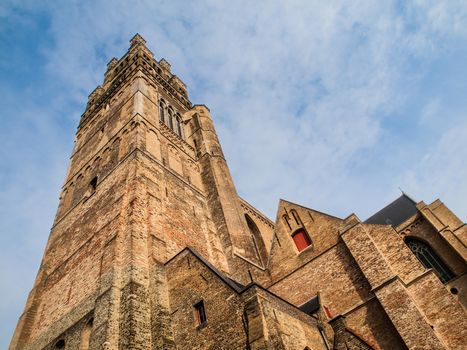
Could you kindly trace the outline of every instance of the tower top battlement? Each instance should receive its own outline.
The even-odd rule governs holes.
[[[141,71],[155,83],[162,87],[169,96],[177,101],[187,109],[191,108],[192,104],[189,98],[186,84],[176,75],[171,72],[171,65],[164,57],[158,61],[154,58],[154,54],[147,48],[146,41],[138,32],[130,41],[130,46],[126,53],[119,59],[114,57],[108,62],[103,84],[96,87],[89,96],[86,110],[81,117],[80,127],[87,123],[101,106],[107,104],[113,97],[114,93],[119,87],[130,79],[137,71]]]

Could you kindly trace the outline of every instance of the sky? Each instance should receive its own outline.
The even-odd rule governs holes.
[[[399,196],[401,189],[416,200],[429,203],[438,197],[465,222],[467,215],[467,2],[463,0],[355,1],[157,1],[153,0],[115,1],[22,1],[1,0],[0,8],[0,220],[0,348],[6,348],[36,275],[58,202],[59,192],[64,180],[76,128],[90,92],[101,83],[108,61],[125,53],[134,34],[140,32],[157,59],[164,58],[171,63],[173,71],[188,85],[191,102],[209,107],[239,194],[273,219],[280,197],[342,218],[354,212],[363,220]]]

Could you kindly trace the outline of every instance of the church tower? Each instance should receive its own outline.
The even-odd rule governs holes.
[[[255,237],[251,234],[212,122],[209,109],[203,105],[192,106],[185,85],[171,70],[170,64],[164,59],[157,61],[139,34],[132,37],[130,50],[121,58],[109,61],[103,84],[91,93],[76,134],[75,143],[56,215],[37,277],[9,349],[42,349],[48,346],[85,349],[98,349],[103,343],[106,349],[165,349],[174,346],[170,326],[164,264],[185,247],[191,247],[226,275],[246,284],[250,281],[248,270],[240,267],[245,261],[261,267],[265,261],[264,243],[261,236]],[[92,329],[92,338],[89,332],[77,338],[61,339],[60,334],[74,327]]]

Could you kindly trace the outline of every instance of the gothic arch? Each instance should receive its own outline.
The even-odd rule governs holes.
[[[182,175],[183,173],[183,168],[180,153],[172,144],[168,144],[168,155],[169,167],[174,170],[179,174]]]
[[[301,225],[301,221],[298,215],[298,214],[295,209],[291,209],[291,213],[293,217],[296,224],[297,225]]]
[[[265,264],[267,260],[268,255],[264,242],[262,235],[256,224],[251,218],[248,214],[245,214],[245,218],[249,229],[252,236],[254,245],[258,255],[261,261]]]
[[[174,112],[172,107],[170,105],[168,108],[168,124],[169,128],[173,131],[174,129],[174,125],[173,121],[174,117]]]
[[[283,217],[284,221],[289,229],[290,231],[292,228],[290,224],[289,219],[287,214],[284,214]]]
[[[155,130],[151,129],[147,129],[149,130],[146,133],[146,150],[153,156],[160,160],[161,158],[161,147],[159,138]]]
[[[434,270],[438,276],[442,283],[446,283],[455,277],[455,275],[450,268],[449,268],[428,243],[418,238],[409,236],[404,239],[406,244],[412,252],[418,259],[425,268]]]
[[[165,123],[165,110],[166,106],[164,100],[162,99],[160,99],[159,104],[159,118],[160,122]]]
[[[178,113],[176,113],[176,132],[180,138],[184,139],[183,130],[183,123],[181,115]]]
[[[83,329],[81,333],[80,343],[79,346],[79,350],[89,350],[90,340],[92,330],[93,322],[93,318],[91,318],[86,324]]]

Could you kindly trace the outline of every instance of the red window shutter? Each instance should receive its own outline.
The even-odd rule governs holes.
[[[311,241],[307,233],[302,229],[300,229],[293,234],[292,237],[297,248],[299,252],[300,251],[304,250],[306,248],[311,245]]]

